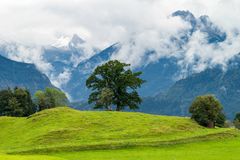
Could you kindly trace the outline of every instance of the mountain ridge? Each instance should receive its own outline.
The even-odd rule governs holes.
[[[54,87],[51,83],[47,76],[38,71],[34,64],[18,62],[8,59],[0,55],[0,87],[1,89],[5,89],[9,87],[11,88],[18,87],[23,87],[29,89],[33,95],[35,91],[44,89],[47,87]]]

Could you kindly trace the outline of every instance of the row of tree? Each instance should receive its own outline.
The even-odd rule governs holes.
[[[13,89],[7,88],[9,89],[1,90],[0,93],[0,116],[10,116],[21,117],[28,116],[38,111],[44,110],[45,109],[52,108],[58,106],[64,106],[68,104],[68,100],[65,94],[61,91],[57,89],[53,88],[46,88],[45,91],[37,91],[32,99],[30,92],[26,89],[22,88],[17,88],[17,87]]]

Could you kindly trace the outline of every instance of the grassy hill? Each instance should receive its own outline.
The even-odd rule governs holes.
[[[112,149],[122,149],[153,146],[162,147],[180,145],[188,143],[196,143],[200,141],[212,141],[220,139],[230,139],[238,136],[238,132],[233,129],[208,129],[200,126],[190,119],[189,118],[162,116],[139,113],[117,112],[107,112],[79,111],[64,107],[60,107],[54,109],[46,110],[33,115],[27,118],[0,117],[0,159],[13,160],[17,159],[52,160],[65,159],[69,152],[79,153],[79,151],[86,150],[92,151],[98,149],[103,149],[107,150]],[[48,154],[59,155],[57,156],[36,156],[36,154]],[[5,154],[29,154],[24,156],[8,155]],[[80,153],[87,153],[85,151]]]

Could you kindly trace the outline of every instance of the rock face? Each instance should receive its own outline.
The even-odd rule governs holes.
[[[46,76],[37,70],[35,66],[32,64],[23,63],[10,60],[1,56],[0,57],[0,89],[3,89],[8,87],[12,88],[17,86],[20,87],[24,87],[28,89],[29,89],[32,94],[37,90],[42,90],[46,88],[47,87],[54,87],[51,83],[47,76]]]

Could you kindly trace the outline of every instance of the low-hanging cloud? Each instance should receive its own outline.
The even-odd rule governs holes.
[[[42,48],[36,47],[30,47],[19,44],[9,43],[4,42],[1,46],[4,50],[5,54],[5,56],[11,59],[16,61],[35,64],[38,69],[44,73],[48,75],[49,75],[51,70],[52,70],[52,65],[44,60],[42,54]]]
[[[185,68],[189,65],[193,65],[193,71],[198,72],[211,65],[220,64],[224,65],[227,60],[239,52],[240,49],[239,36],[233,33],[238,32],[240,28],[240,1],[236,0],[193,0],[130,0],[113,1],[111,0],[48,0],[24,0],[20,1],[14,0],[2,0],[0,3],[0,38],[10,42],[14,41],[36,49],[30,49],[31,55],[26,48],[21,50],[18,55],[12,58],[34,63],[44,72],[51,69],[51,66],[41,58],[41,46],[44,46],[55,43],[59,37],[76,33],[86,41],[88,45],[102,49],[116,42],[122,43],[122,49],[113,57],[118,59],[123,60],[136,66],[142,65],[143,62],[150,63],[164,56],[171,56],[173,55],[183,57],[178,64]],[[190,28],[189,24],[183,21],[179,18],[169,16],[177,10],[189,10],[197,17],[201,15],[208,15],[214,23],[227,33],[227,40],[218,44],[218,46],[206,43],[206,35],[199,32],[194,33],[190,40],[183,48],[185,55],[178,55],[183,53],[181,50],[170,41],[170,37],[174,35],[177,38],[181,36],[179,31]],[[156,51],[146,59],[145,50]],[[193,62],[196,57],[198,58],[198,63]]]

